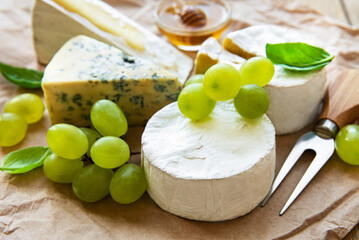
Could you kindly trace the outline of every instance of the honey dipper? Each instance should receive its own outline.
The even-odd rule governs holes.
[[[190,4],[186,4],[183,0],[176,0],[176,6],[174,6],[175,10],[174,12],[179,16],[182,23],[182,24],[186,25],[190,27],[202,27],[207,24],[206,23],[206,16],[204,12],[202,10],[195,6]]]

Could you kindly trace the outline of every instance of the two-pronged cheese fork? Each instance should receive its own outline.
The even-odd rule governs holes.
[[[270,197],[281,183],[284,178],[300,157],[304,151],[310,149],[315,151],[316,155],[314,159],[284,206],[279,215],[283,215],[288,208],[333,154],[335,149],[334,139],[339,129],[344,126],[355,121],[359,118],[359,70],[347,70],[336,76],[335,80],[329,83],[327,94],[324,102],[323,111],[313,131],[304,134],[299,138],[283,165],[275,180],[269,193],[260,205],[264,206]]]

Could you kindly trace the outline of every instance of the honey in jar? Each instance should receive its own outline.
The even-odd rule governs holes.
[[[211,37],[218,39],[229,24],[230,20],[230,9],[228,3],[224,1],[214,0],[193,0],[183,1],[183,5],[179,6],[177,1],[171,1],[165,0],[160,3],[155,10],[154,13],[155,20],[160,31],[167,37],[169,41],[180,49],[187,51],[197,51],[202,43],[208,38]]]

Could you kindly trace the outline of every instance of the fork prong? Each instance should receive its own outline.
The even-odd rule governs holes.
[[[303,153],[307,148],[306,143],[305,145],[305,140],[309,138],[308,134],[309,135],[314,134],[313,132],[308,132],[300,137],[285,161],[278,174],[272,185],[272,187],[270,191],[262,202],[261,204],[262,208],[267,202],[271,196],[275,191],[282,181],[298,160]]]
[[[330,158],[334,152],[334,140],[332,139],[325,139],[326,143],[327,144],[328,144],[326,151],[324,151],[316,152],[316,156],[297,185],[295,189],[287,201],[283,208],[279,214],[281,217],[284,213],[294,201],[303,190],[319,171]]]

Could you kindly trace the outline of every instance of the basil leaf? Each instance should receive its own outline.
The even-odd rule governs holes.
[[[35,89],[36,88],[41,88],[41,81],[43,76],[43,72],[37,70],[22,68],[11,66],[0,62],[0,70],[2,74],[6,79],[15,84],[25,88]]]
[[[279,65],[287,69],[295,71],[308,71],[321,69],[329,63],[330,63],[334,56],[332,56],[322,48],[317,47],[304,43],[298,43],[288,43],[270,44],[266,44],[266,52],[267,58],[271,60],[274,64]]]
[[[12,152],[5,156],[0,167],[0,171],[1,170],[7,173],[14,174],[26,173],[27,172],[42,165],[47,156],[48,156],[52,153],[49,147],[35,146],[37,147],[31,147]]]

